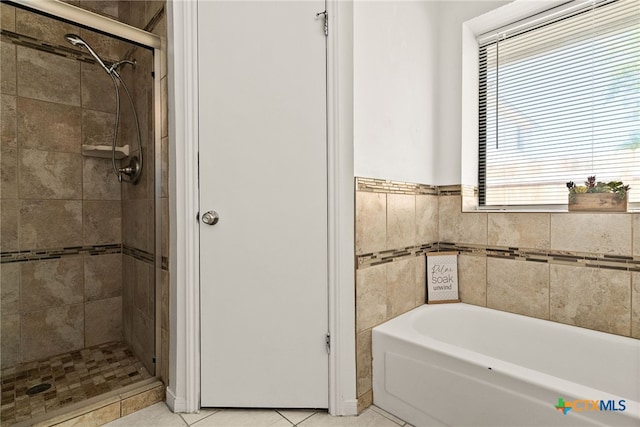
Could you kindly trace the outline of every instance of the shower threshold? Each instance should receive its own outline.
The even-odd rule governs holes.
[[[37,361],[21,364],[1,370],[1,400],[0,425],[30,424],[49,417],[63,414],[68,410],[82,408],[82,402],[95,403],[100,401],[99,397],[106,396],[114,397],[125,388],[129,390],[131,385],[144,381],[145,384],[152,382],[152,376],[123,342],[112,342],[66,353]]]

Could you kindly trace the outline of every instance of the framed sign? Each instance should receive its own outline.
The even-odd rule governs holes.
[[[458,290],[458,283],[457,262],[458,252],[435,252],[427,254],[427,272],[426,276],[427,298],[427,303],[437,303],[460,302]]]

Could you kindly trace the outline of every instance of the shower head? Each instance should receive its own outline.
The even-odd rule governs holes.
[[[108,74],[112,74],[112,70],[108,68],[95,51],[91,48],[89,44],[84,41],[80,36],[73,34],[66,34],[65,37],[66,40],[73,45],[76,46],[87,49],[87,50],[94,58],[98,63]]]

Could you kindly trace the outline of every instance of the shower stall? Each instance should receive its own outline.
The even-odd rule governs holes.
[[[1,363],[2,400],[1,425],[29,424],[98,396],[111,393],[162,375],[162,355],[168,326],[163,318],[161,278],[167,263],[160,228],[162,221],[162,135],[160,39],[149,31],[164,24],[164,2],[109,2],[73,1],[74,7],[63,2],[2,1],[1,6],[1,114],[2,124],[0,210]],[[80,8],[94,8],[90,14]]]

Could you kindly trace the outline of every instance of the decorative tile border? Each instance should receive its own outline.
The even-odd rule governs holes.
[[[562,251],[525,249],[506,247],[497,247],[478,245],[464,245],[446,242],[436,242],[405,248],[395,249],[360,255],[356,256],[356,268],[360,269],[401,260],[434,252],[455,251],[465,255],[478,256],[565,265],[580,267],[588,267],[623,271],[640,272],[640,257]]]
[[[118,253],[122,253],[122,244],[110,244],[106,245],[81,246],[47,249],[37,249],[17,251],[0,252],[0,263],[5,264],[3,263],[23,262],[40,260],[55,259],[71,256],[86,255],[92,256]]]
[[[438,195],[438,187],[429,185],[402,182],[379,179],[356,177],[356,191],[362,191],[395,194],[424,195]]]
[[[134,258],[149,264],[154,264],[155,260],[154,254],[143,250],[132,247],[127,245],[123,245],[123,254],[131,256]]]

